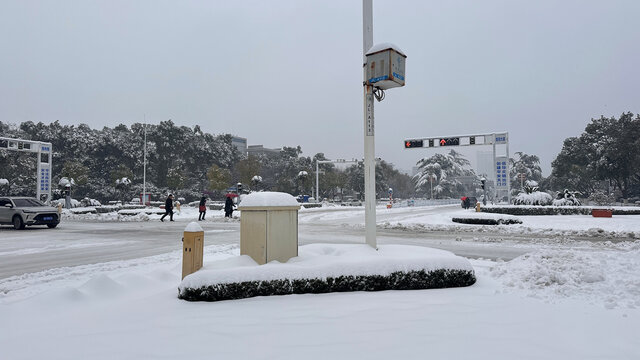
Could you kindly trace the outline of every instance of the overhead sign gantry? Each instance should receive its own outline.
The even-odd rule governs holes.
[[[458,146],[489,145],[493,145],[493,165],[495,184],[495,198],[499,200],[499,194],[505,193],[509,203],[511,202],[511,196],[509,168],[509,139],[508,132],[501,132],[497,133],[483,134],[446,136],[417,138],[404,140],[404,149],[437,148],[441,147]],[[499,156],[496,155],[496,145],[505,145],[505,155]]]
[[[44,202],[48,204],[51,200],[52,155],[52,144],[44,142],[18,139],[0,137],[0,149],[37,153],[37,176],[36,195],[37,199],[42,200],[42,196],[46,195]],[[46,155],[47,162],[42,161],[43,154]]]

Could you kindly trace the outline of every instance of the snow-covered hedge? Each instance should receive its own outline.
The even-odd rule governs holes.
[[[483,206],[481,209],[482,212],[525,216],[528,215],[591,215],[592,210],[600,208],[601,207],[575,206],[523,206],[516,205],[512,206]],[[613,215],[640,215],[640,207],[617,207],[613,209]]]
[[[522,221],[519,219],[514,217],[504,218],[477,217],[476,217],[471,216],[471,217],[453,217],[451,221],[464,224],[485,225],[503,225],[518,224],[522,224]]]
[[[89,197],[86,197],[80,201],[82,206],[87,207],[93,206],[93,207],[97,206],[101,206],[101,204],[98,200],[87,198]]]
[[[404,290],[427,289],[470,286],[474,284],[476,280],[473,271],[449,269],[439,269],[431,271],[421,270],[417,271],[395,272],[385,276],[379,275],[363,275],[359,276],[347,275],[335,277],[304,279],[284,279],[261,281],[251,281],[211,285],[201,288],[182,288],[178,298],[190,301],[215,301],[239,299],[260,296],[338,292],[363,291]]]
[[[551,205],[553,199],[551,195],[544,192],[536,191],[531,193],[521,192],[515,197],[513,201],[515,205]]]
[[[341,244],[312,244],[299,247],[299,255],[284,263],[274,261],[260,266],[250,257],[245,255],[207,264],[200,270],[185,277],[179,287],[179,298],[191,301],[213,301],[237,299],[259,296],[357,291],[406,290],[470,286],[476,282],[474,270],[468,260],[446,251],[421,247],[401,245],[380,245],[377,251],[365,245]]]
[[[299,205],[303,206],[301,207],[304,208],[321,208],[323,206],[322,203],[303,203]]]
[[[122,206],[120,205],[103,205],[96,207],[97,214],[98,213],[103,213],[116,212],[121,209],[122,209]]]
[[[65,204],[65,199],[63,198],[55,200],[53,200],[51,202],[51,206],[55,207],[59,205],[57,204],[61,204],[64,208]],[[70,198],[71,206],[72,208],[76,208],[82,206],[81,202],[77,200],[72,198],[71,200]]]
[[[579,206],[582,204],[576,199],[571,199],[563,198],[561,199],[555,199],[552,201],[552,205],[555,206]]]

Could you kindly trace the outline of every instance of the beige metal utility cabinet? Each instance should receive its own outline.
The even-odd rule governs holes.
[[[238,208],[241,212],[240,244],[241,250],[241,255],[249,255],[259,264],[264,264],[276,260],[283,263],[298,255],[298,212],[300,206],[293,196],[285,193],[271,192],[262,192],[249,194],[243,198]]]
[[[183,253],[182,276],[183,280],[188,275],[197,271],[203,266],[204,231],[197,223],[192,222],[184,229],[183,240]]]

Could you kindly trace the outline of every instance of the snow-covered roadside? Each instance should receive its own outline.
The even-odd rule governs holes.
[[[444,208],[441,213],[412,216],[405,216],[401,213],[396,216],[391,216],[379,222],[378,226],[382,228],[416,232],[435,231],[460,232],[483,232],[553,236],[561,237],[566,236],[595,237],[602,237],[626,239],[640,239],[640,215],[617,215],[611,218],[596,218],[586,215],[517,216],[524,223],[512,225],[478,225],[456,224],[451,221],[453,217],[486,216],[509,216],[500,214],[476,213],[470,210],[453,210]],[[348,226],[363,227],[362,222]]]
[[[577,359],[582,358],[633,359],[640,357],[636,336],[640,328],[640,311],[627,301],[618,301],[613,309],[609,306],[612,286],[616,296],[630,299],[637,296],[639,283],[631,263],[637,260],[638,248],[630,248],[628,252],[615,255],[606,251],[592,250],[564,256],[552,267],[547,262],[548,254],[535,255],[505,263],[472,260],[479,281],[471,287],[450,289],[293,295],[265,297],[214,303],[190,303],[177,299],[177,286],[180,281],[180,252],[147,258],[56,270],[2,280],[0,295],[0,348],[7,359],[55,359],[88,358],[93,359],[186,358],[265,359],[354,359],[425,359]],[[529,274],[540,274],[543,268],[549,276],[562,277],[567,266],[581,267],[588,253],[596,263],[605,258],[599,270],[607,278],[611,272],[628,269],[619,276],[636,276],[623,284],[615,276],[604,286],[584,280],[580,285],[581,291],[536,290],[541,296],[531,296],[534,288],[511,286],[508,282],[528,284]],[[211,245],[206,248],[205,263],[237,255],[237,247]],[[598,275],[588,275],[586,279],[599,279]]]
[[[92,213],[78,213],[68,210],[63,210],[61,221],[69,220],[74,221],[109,222],[131,222],[158,221],[162,215],[158,209],[131,209],[124,212]],[[174,211],[174,220],[181,222],[198,220],[199,214],[199,209],[185,206],[179,211]],[[224,218],[224,211],[220,210],[208,210],[206,214],[205,221],[213,221],[217,222],[224,221],[239,221],[239,212],[235,211],[233,219]]]
[[[45,271],[14,276],[0,280],[0,304],[10,303],[26,299],[43,293],[64,291],[84,283],[90,282],[97,277],[106,277],[114,279],[131,275],[145,277],[149,275],[150,279],[158,278],[164,281],[174,281],[176,289],[180,279],[181,270],[182,252],[178,250],[170,253],[130,260],[117,261],[70,267],[57,268]],[[213,245],[204,247],[204,255],[208,261],[221,260],[233,256],[239,255],[239,247],[235,245]]]
[[[491,267],[490,274],[505,286],[505,291],[521,293],[531,297],[553,302],[568,298],[581,299],[587,303],[610,308],[619,308],[640,309],[640,241],[622,245],[623,250],[566,249],[543,249],[526,254],[507,262],[500,262]]]

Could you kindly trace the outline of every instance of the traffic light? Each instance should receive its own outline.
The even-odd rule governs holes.
[[[474,145],[475,143],[475,136],[471,136],[470,139],[470,145]]]
[[[414,148],[423,147],[424,143],[423,144],[423,140],[405,140],[404,144],[405,148]]]
[[[452,138],[441,138],[439,141],[440,146],[455,146],[459,145],[459,137],[454,137]]]
[[[434,147],[434,139],[429,139],[429,144],[428,142],[429,147]]]

